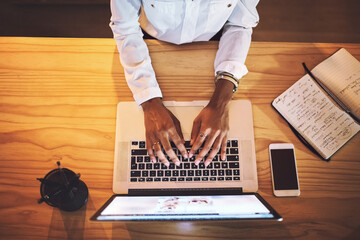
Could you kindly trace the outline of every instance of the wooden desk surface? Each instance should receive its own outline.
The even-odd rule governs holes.
[[[270,106],[270,102],[304,74],[301,64],[304,60],[311,69],[339,48],[344,47],[360,60],[360,44],[273,43],[253,42],[247,60],[249,74],[243,79],[238,92],[234,95],[234,99],[251,99],[253,107],[257,165],[259,181],[259,192],[284,218],[284,222],[248,222],[232,221],[101,223],[88,221],[95,211],[111,196],[116,105],[120,101],[132,101],[132,95],[126,84],[114,40],[108,39],[1,38],[0,43],[0,239],[205,239],[234,239],[238,238],[255,239],[265,238],[333,239],[360,239],[360,138],[359,134],[337,153],[329,163],[317,158],[298,141],[285,122]],[[209,99],[213,90],[213,62],[217,47],[217,42],[200,43],[176,46],[149,39],[148,43],[157,77],[166,100],[194,100]],[[62,166],[80,172],[89,189],[89,200],[86,207],[76,212],[63,212],[44,204],[37,204],[40,183],[35,178],[44,176],[49,170],[56,168],[57,160],[61,160]],[[295,144],[301,191],[301,196],[296,198],[277,198],[272,195],[268,147],[271,142],[291,142]]]

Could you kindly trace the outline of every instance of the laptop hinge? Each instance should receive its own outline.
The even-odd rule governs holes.
[[[135,196],[184,196],[205,195],[231,195],[242,194],[242,188],[167,188],[163,189],[129,189],[128,191],[128,195]]]

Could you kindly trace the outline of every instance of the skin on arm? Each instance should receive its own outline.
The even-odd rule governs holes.
[[[180,161],[175,153],[172,148],[170,143],[170,139],[172,140],[181,153],[184,158],[188,158],[188,154],[186,150],[184,145],[184,141],[179,120],[164,106],[160,98],[153,98],[141,104],[144,114],[144,118],[146,133],[146,147],[151,160],[154,162],[156,162],[155,154],[164,165],[169,166],[169,162],[166,157],[161,147],[162,146],[166,153],[169,157],[177,166],[180,165]]]
[[[226,147],[228,136],[229,127],[228,108],[228,104],[231,99],[233,94],[234,84],[226,80],[220,80],[217,85],[210,101],[207,106],[203,109],[193,122],[193,126],[191,134],[191,139],[190,143],[192,147],[189,153],[189,157],[192,157],[195,153],[202,145],[204,143],[203,147],[199,154],[195,158],[195,164],[198,165],[205,156],[210,152],[207,158],[205,160],[205,166],[209,165],[221,148],[221,159],[225,160]]]
[[[188,154],[192,157],[204,142],[203,149],[195,158],[195,164],[197,164],[209,153],[205,161],[205,165],[208,166],[221,147],[221,159],[225,160],[226,147],[229,129],[228,114],[228,110],[227,105],[231,98],[234,85],[229,81],[223,79],[218,82],[214,93],[209,103],[198,116],[194,122],[191,137],[192,148]],[[259,20],[258,14],[256,10],[256,5],[260,2],[256,0],[250,1],[241,1],[235,6],[234,10],[225,24],[223,30],[219,43],[219,47],[215,58],[214,67],[215,73],[220,72],[228,72],[237,79],[243,77],[248,71],[244,63],[251,43],[252,28],[256,26]]]

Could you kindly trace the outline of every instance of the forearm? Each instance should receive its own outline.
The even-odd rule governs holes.
[[[245,65],[245,61],[250,45],[251,41],[252,29],[258,24],[259,18],[256,8],[259,1],[255,0],[248,1],[246,0],[239,0],[233,12],[224,27],[223,33],[219,43],[219,48],[217,52],[214,64],[215,74],[219,71],[229,72],[238,79],[244,76],[248,72]]]
[[[124,74],[128,85],[133,94],[135,100],[139,105],[145,101],[149,100],[149,99],[162,96],[159,86],[156,80],[155,73],[152,66],[148,48],[143,38],[143,35],[138,21],[139,17],[140,4],[140,0],[135,1],[111,0],[111,8],[112,14],[110,26],[113,32],[119,52],[121,65],[124,67]]]
[[[220,40],[219,45],[214,64],[215,73],[221,71],[228,72],[234,75],[238,79],[246,75],[248,71],[245,65],[245,61],[247,56],[251,41],[252,29],[245,29],[240,27],[232,26],[226,26],[223,34]]]
[[[252,29],[242,29],[238,27],[232,26],[227,26],[221,39],[219,44],[219,48],[216,57],[214,65],[216,74],[220,72],[227,72],[234,76],[237,80],[237,86],[238,84],[238,80],[245,75],[248,71],[245,65],[245,60],[250,46]],[[216,88],[209,104],[210,106],[218,108],[223,111],[230,100],[233,94],[234,87],[236,87],[231,81],[225,80],[219,80],[216,85]]]
[[[155,74],[151,61],[147,45],[142,38],[142,36],[133,36],[135,35],[126,37],[124,40],[117,40],[119,48],[120,58],[121,63],[124,69],[124,74],[128,85],[133,94],[134,99],[139,105],[144,102],[150,99],[157,97],[162,97],[162,95]]]
[[[227,72],[234,76],[238,86],[238,80],[245,75],[248,71],[245,65],[245,61],[249,48],[251,40],[251,29],[226,29],[220,41],[219,46],[214,65],[215,67],[216,75],[220,72]],[[238,88],[230,81],[221,79],[216,83],[216,88],[209,104],[210,106],[219,109],[222,113],[233,95],[234,88]]]

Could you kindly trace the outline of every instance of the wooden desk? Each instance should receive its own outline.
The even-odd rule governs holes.
[[[273,43],[253,42],[247,60],[249,73],[243,80],[234,99],[251,99],[253,106],[259,192],[284,218],[284,222],[249,222],[231,221],[106,223],[90,222],[89,218],[111,195],[116,105],[120,101],[130,101],[133,97],[126,84],[114,40],[110,39],[3,38],[0,43],[0,239],[205,239],[234,239],[238,238],[255,239],[265,238],[280,239],[298,238],[305,239],[360,239],[360,136],[358,135],[336,154],[330,162],[324,162],[316,157],[298,141],[285,122],[270,106],[270,102],[304,74],[301,64],[304,60],[311,68],[343,46],[360,60],[360,44]],[[209,99],[213,90],[213,62],[217,47],[217,42],[200,43],[176,46],[151,40],[148,43],[155,69],[166,100],[194,100]],[[58,160],[66,167],[82,174],[82,178],[88,186],[90,194],[87,206],[76,212],[62,212],[45,204],[38,205],[40,183],[35,179],[43,176],[50,170],[55,168]],[[272,193],[268,151],[268,145],[272,142],[291,142],[295,144],[301,191],[301,196],[296,198],[275,198]]]

